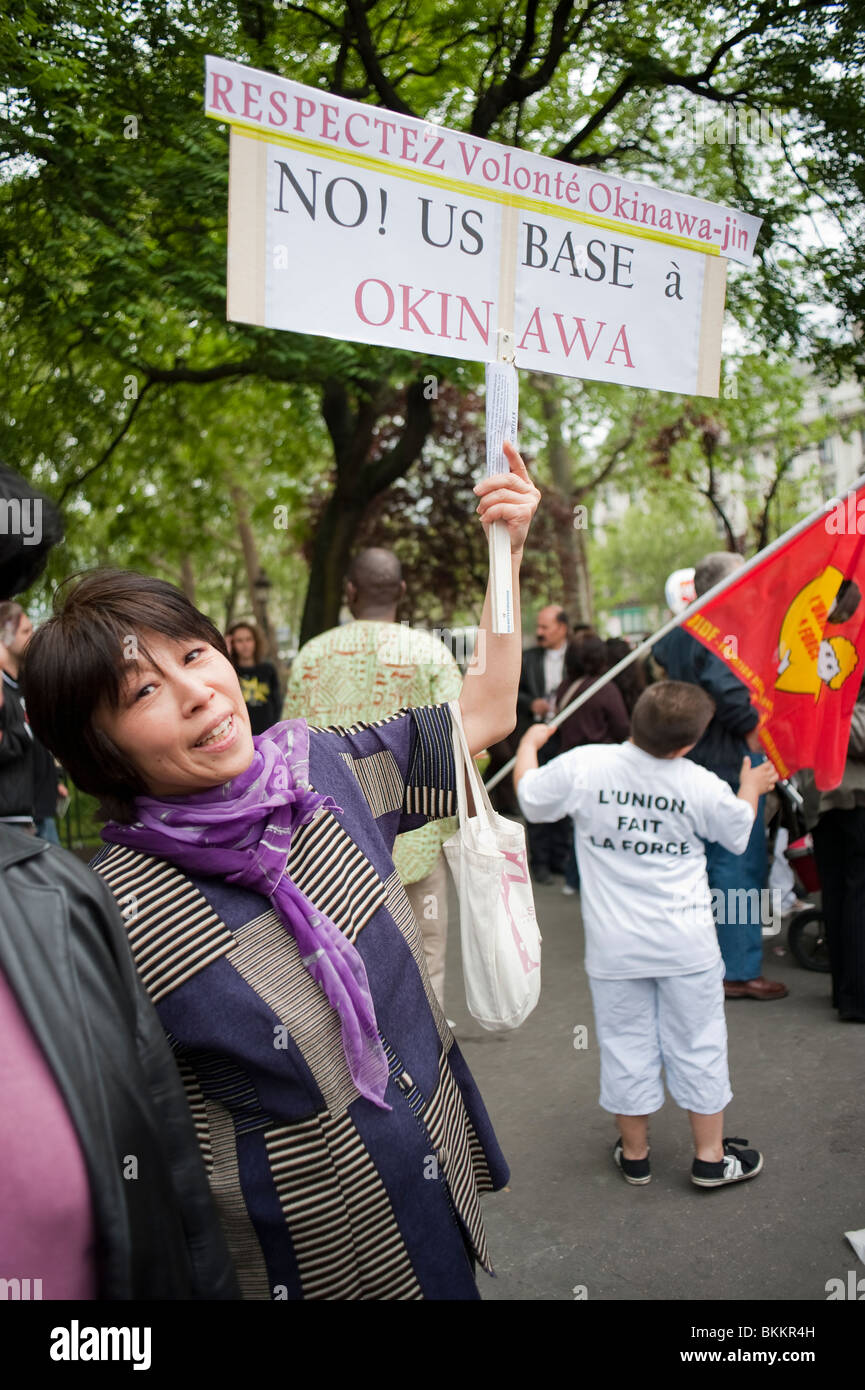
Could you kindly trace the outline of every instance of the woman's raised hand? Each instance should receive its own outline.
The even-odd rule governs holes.
[[[477,510],[487,533],[492,522],[499,521],[507,525],[510,535],[512,556],[522,553],[527,533],[541,496],[537,487],[531,482],[524,462],[514,446],[505,441],[504,452],[511,469],[509,473],[496,474],[481,480],[473,490],[480,498]]]

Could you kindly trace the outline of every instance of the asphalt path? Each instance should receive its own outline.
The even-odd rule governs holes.
[[[784,936],[766,939],[764,973],[789,985],[788,998],[771,1002],[740,1000],[726,1002],[733,1100],[727,1112],[724,1134],[745,1138],[764,1153],[764,1172],[749,1182],[714,1190],[698,1190],[688,1180],[692,1154],[687,1116],[669,1097],[651,1125],[652,1183],[642,1188],[627,1185],[613,1164],[614,1120],[598,1106],[599,1065],[590,995],[583,964],[583,938],[578,897],[564,897],[559,880],[534,892],[543,941],[543,981],[539,1007],[520,1029],[507,1033],[488,1033],[472,1020],[466,1008],[459,951],[458,910],[452,895],[446,1001],[459,1044],[479,1085],[511,1170],[510,1189],[484,1199],[488,1238],[497,1277],[478,1276],[483,1300],[827,1300],[827,1281],[865,1273],[843,1233],[865,1227],[865,1026],[839,1022],[829,1000],[829,977],[800,968],[785,947]],[[587,1047],[575,1049],[575,1028],[587,1028]]]

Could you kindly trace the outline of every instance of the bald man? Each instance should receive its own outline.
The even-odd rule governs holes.
[[[437,637],[396,622],[398,606],[406,590],[398,557],[386,549],[372,548],[359,552],[350,565],[345,588],[346,600],[354,621],[319,635],[302,648],[291,667],[283,718],[303,717],[316,726],[343,725],[380,720],[404,707],[422,707],[458,698],[463,679],[454,657]],[[448,915],[447,874],[440,846],[456,829],[456,820],[436,820],[395,840],[394,865],[405,888],[422,936],[428,972],[434,992],[443,1010]]]

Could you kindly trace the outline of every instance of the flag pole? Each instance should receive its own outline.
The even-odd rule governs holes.
[[[664,636],[699,611],[711,600],[740,580],[760,563],[845,502],[847,497],[865,487],[864,473],[840,496],[830,499],[772,542],[694,601],[680,614],[674,616],[595,681],[549,722],[551,730],[556,728],[604,686],[650,649]],[[517,761],[515,756],[494,774],[485,784],[487,791],[493,789],[512,769]]]

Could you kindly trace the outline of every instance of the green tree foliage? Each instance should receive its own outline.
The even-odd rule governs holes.
[[[810,419],[806,410],[807,388],[814,383],[802,367],[750,353],[729,364],[723,394],[717,401],[695,398],[666,397],[666,419],[650,444],[647,461],[650,477],[686,484],[710,509],[725,548],[751,554],[779,535],[819,499],[816,476],[804,490],[801,476],[792,476],[793,461],[835,428],[830,414],[818,412]],[[744,501],[745,521],[741,525],[731,513],[731,502]]]
[[[702,507],[695,506],[693,497],[684,489],[669,486],[651,491],[637,504],[631,506],[618,521],[604,528],[603,536],[590,550],[593,584],[603,610],[626,604],[664,607],[664,583],[673,570],[693,565],[706,553],[725,548],[717,530]]]
[[[836,0],[739,0],[707,8],[693,0],[502,1],[489,10],[463,0],[323,0],[317,5],[248,0],[138,4],[123,0],[8,0],[0,28],[6,95],[0,110],[0,250],[3,256],[4,419],[0,423],[0,450],[6,462],[51,485],[70,511],[69,562],[133,561],[175,576],[192,567],[204,600],[227,613],[238,588],[236,487],[248,498],[261,560],[275,571],[286,596],[284,618],[297,607],[298,547],[307,543],[312,569],[304,604],[304,637],[335,621],[344,566],[366,510],[415,464],[436,429],[422,379],[431,372],[473,385],[478,375],[445,362],[224,322],[227,131],[202,115],[203,58],[209,51],[267,68],[308,84],[557,157],[735,204],[766,219],[757,264],[731,274],[729,311],[753,345],[815,354],[826,370],[863,369],[856,327],[863,318],[862,36],[853,7]],[[564,508],[595,475],[579,461],[600,462],[630,434],[623,422],[635,402],[611,408],[606,439],[585,441],[581,424],[617,393],[581,387],[577,420],[563,386],[564,415],[556,411],[574,467],[572,496],[556,484]],[[284,495],[298,508],[297,521],[279,534],[272,509]],[[466,520],[443,511],[430,519],[444,533]],[[642,457],[635,441],[627,449],[634,467]],[[551,427],[537,401],[539,430]],[[829,300],[832,317],[814,309]]]

